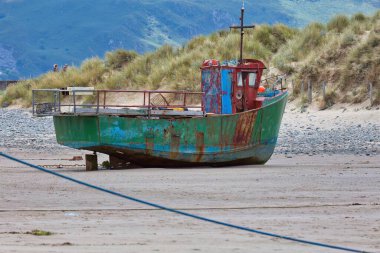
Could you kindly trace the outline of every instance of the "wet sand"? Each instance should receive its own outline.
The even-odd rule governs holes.
[[[266,166],[243,166],[231,168],[169,169],[135,169],[115,171],[84,172],[83,161],[67,161],[79,152],[67,149],[59,153],[26,152],[15,149],[6,151],[35,164],[44,165],[68,165],[61,168],[51,167],[54,171],[132,196],[207,217],[265,231],[306,239],[376,252],[380,251],[380,156],[337,155],[321,157],[315,156],[297,156],[290,159],[282,155],[275,155]],[[74,184],[5,159],[0,157],[1,170],[0,185],[0,242],[1,252],[338,252],[331,250],[272,238],[207,223],[152,208]],[[50,236],[36,236],[25,233],[37,229],[52,232]]]
[[[62,147],[55,143],[51,118],[32,118],[26,110],[0,110],[0,152],[5,152],[35,164],[42,165],[66,175],[128,195],[210,218],[256,229],[299,238],[375,252],[380,252],[380,110],[359,110],[341,107],[325,111],[309,111],[301,114],[291,102],[285,114],[275,154],[266,165],[218,168],[168,169],[157,168],[108,171],[85,172],[84,161],[68,161],[74,156],[83,155],[87,152]],[[207,223],[159,210],[100,192],[75,184],[0,157],[0,252],[169,252],[263,252],[340,252],[335,250],[304,245]],[[52,232],[51,236],[35,236],[27,233],[36,229]],[[107,156],[99,156],[99,161],[107,160]]]

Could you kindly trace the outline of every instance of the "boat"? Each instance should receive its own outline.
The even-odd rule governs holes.
[[[277,141],[282,118],[287,101],[288,93],[284,87],[282,78],[278,78],[272,82],[262,81],[263,72],[266,67],[262,61],[254,59],[243,59],[241,46],[240,60],[231,61],[221,61],[214,59],[207,59],[200,65],[201,77],[201,92],[146,90],[98,90],[79,88],[33,90],[33,114],[37,116],[53,116],[57,142],[62,145],[73,148],[108,154],[112,165],[119,164],[133,164],[146,167],[219,166],[265,164],[273,154]],[[130,97],[140,96],[140,103],[126,103]],[[112,103],[112,98],[126,95],[122,103]],[[244,32],[243,19],[244,9],[242,9],[241,23],[242,41]],[[92,96],[92,99],[83,99],[84,96]]]

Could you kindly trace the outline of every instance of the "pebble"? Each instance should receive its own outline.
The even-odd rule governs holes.
[[[345,123],[338,117],[331,122],[331,127],[313,127],[308,124],[300,125],[296,120],[292,119],[285,120],[287,124],[281,126],[277,145],[275,150],[275,154],[280,154],[285,155],[285,157],[295,154],[310,155],[321,155],[326,154],[330,155],[339,154],[348,154],[366,156],[375,156],[379,154],[380,148],[380,123],[376,124],[372,123],[368,124],[349,123]]]
[[[30,111],[23,109],[0,109],[0,147],[7,149],[8,148],[28,149],[28,148],[36,150],[52,150],[50,151],[59,150],[65,148],[56,142],[52,117],[33,117]]]

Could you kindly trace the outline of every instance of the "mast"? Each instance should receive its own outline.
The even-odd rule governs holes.
[[[239,64],[242,64],[243,62],[243,52],[244,30],[246,28],[253,28],[256,26],[254,25],[248,26],[244,26],[244,10],[245,12],[244,0],[243,0],[242,4],[240,20],[240,26],[230,26],[230,29],[240,29],[241,33],[240,48],[240,55]]]
[[[240,50],[240,64],[242,64],[243,58],[243,48],[244,32],[244,9],[245,11],[244,6],[244,0],[243,3],[241,10],[241,15],[240,19],[241,23],[241,33]]]

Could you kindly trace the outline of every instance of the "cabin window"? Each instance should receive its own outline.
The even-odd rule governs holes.
[[[238,72],[237,75],[238,84],[237,85],[238,87],[242,87],[243,86],[242,73],[240,72]]]
[[[254,87],[255,86],[257,74],[255,73],[249,73],[249,85],[250,87]]]

